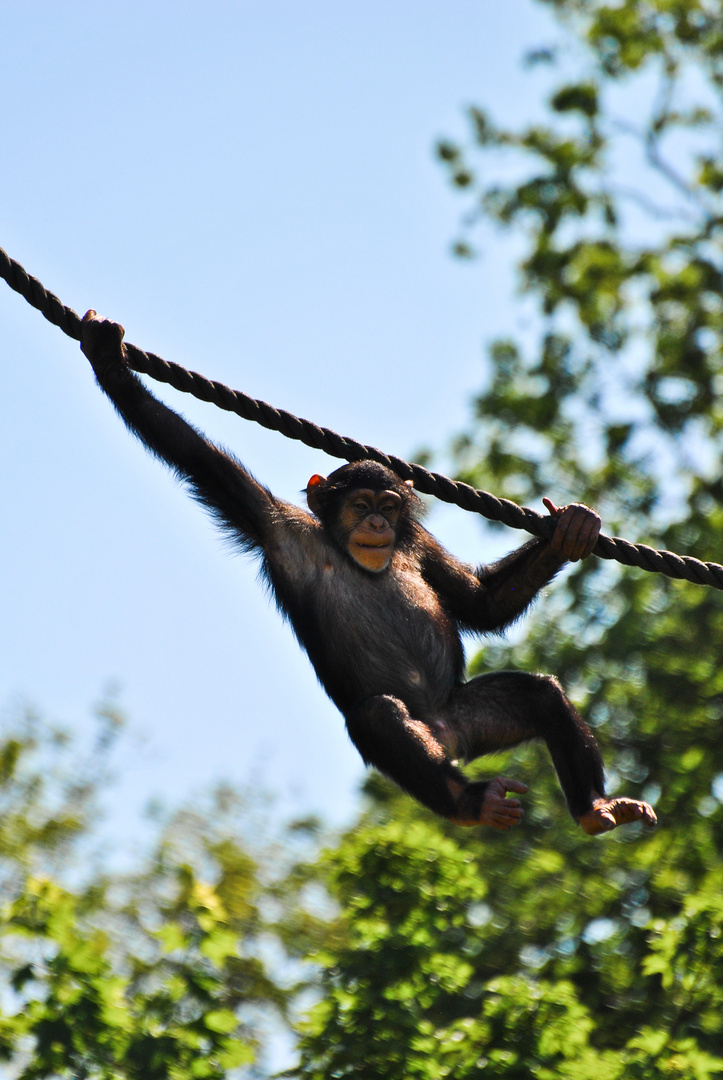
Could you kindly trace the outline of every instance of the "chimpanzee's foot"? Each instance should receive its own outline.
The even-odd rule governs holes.
[[[649,804],[627,798],[611,798],[599,797],[593,800],[593,808],[578,818],[578,823],[588,835],[597,835],[611,830],[620,825],[628,824],[637,821],[641,821],[648,826],[652,827],[658,822],[655,813]]]

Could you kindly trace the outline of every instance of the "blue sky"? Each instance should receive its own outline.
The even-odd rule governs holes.
[[[466,134],[465,107],[478,102],[508,121],[522,120],[534,106],[537,81],[519,67],[523,50],[554,37],[545,9],[526,0],[384,0],[151,3],[27,3],[0,3],[0,245],[80,314],[90,306],[124,323],[129,341],[336,430],[408,458],[422,445],[441,448],[467,419],[469,399],[483,378],[485,341],[516,328],[521,316],[504,244],[473,265],[457,263],[449,254],[462,208],[433,157],[435,139]],[[252,560],[232,554],[204,514],[128,434],[96,386],[79,348],[0,282],[0,424],[3,527],[0,533],[0,716],[6,724],[24,702],[69,729],[85,729],[93,705],[114,682],[129,721],[110,818],[122,844],[139,834],[139,811],[151,796],[175,804],[219,780],[260,783],[281,798],[277,813],[317,811],[336,824],[352,817],[363,768],[338,715],[320,690],[306,659],[262,592]],[[331,459],[161,387],[163,398],[228,447],[280,495],[297,501],[309,475],[336,467]],[[486,558],[480,527],[460,511],[434,511],[429,526],[465,559]]]

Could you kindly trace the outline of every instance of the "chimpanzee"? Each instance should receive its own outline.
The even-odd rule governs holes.
[[[557,525],[551,541],[534,539],[495,564],[474,570],[447,553],[416,519],[420,501],[409,484],[378,463],[367,460],[341,466],[327,478],[313,475],[306,490],[310,514],[273,496],[238,461],[206,440],[187,422],[156,399],[130,369],[125,358],[122,327],[89,311],[83,319],[81,347],[93,366],[98,381],[132,431],[181,478],[245,550],[257,552],[281,613],[288,618],[324,689],[345,717],[349,734],[366,763],[374,765],[427,807],[461,826],[486,825],[505,830],[521,822],[521,801],[505,795],[528,791],[520,781],[499,777],[487,782],[468,780],[457,764],[537,737],[546,741],[572,816],[589,835],[638,820],[655,825],[655,813],[647,803],[605,796],[602,758],[593,736],[553,677],[513,671],[490,673],[465,682],[461,631],[499,632],[516,620],[565,562],[588,557],[596,543],[601,519],[581,503],[559,508],[544,500]]]

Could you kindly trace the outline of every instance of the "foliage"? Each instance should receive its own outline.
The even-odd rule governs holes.
[[[436,822],[377,780],[365,821],[324,858],[325,879],[341,910],[335,936],[320,954],[324,992],[304,1027],[298,1077],[348,1076],[609,1078],[710,1077],[723,1073],[720,1015],[723,815],[723,685],[719,657],[723,628],[722,595],[592,559],[566,575],[540,604],[523,640],[489,646],[472,664],[473,672],[509,666],[555,672],[595,727],[608,763],[610,789],[655,801],[661,827],[645,836],[636,826],[590,841],[568,819],[546,752],[530,747],[493,763],[494,772],[532,781],[523,827],[508,834],[473,834]],[[521,502],[582,500],[600,508],[607,531],[720,562],[723,519],[723,413],[721,409],[723,314],[723,20],[718,0],[555,0],[549,4],[561,21],[560,44],[530,53],[531,79],[547,83],[546,113],[540,121],[513,131],[472,108],[470,145],[442,142],[438,154],[469,207],[457,251],[469,256],[485,226],[509,233],[508,251],[517,251],[526,318],[518,339],[492,342],[487,382],[475,403],[475,423],[453,444],[462,479]]]
[[[235,956],[238,943],[214,889],[190,878],[186,883],[183,921],[167,920],[156,933],[157,950],[151,963],[134,958],[129,974],[120,974],[115,966],[109,937],[100,930],[89,929],[76,898],[51,881],[30,879],[23,894],[6,912],[5,934],[24,934],[42,943],[41,959],[15,969],[11,984],[22,1000],[22,1009],[4,1019],[2,1050],[9,1058],[18,1042],[33,1038],[32,1054],[20,1075],[25,1080],[61,1075],[106,1078],[143,1075],[149,1079],[186,1076],[224,1078],[228,1069],[254,1059],[250,1042],[240,1037],[238,1017],[229,1005],[223,965]]]
[[[14,718],[4,725],[8,732],[0,743],[0,893],[5,900],[19,892],[26,875],[42,868],[46,872],[57,869],[66,863],[78,839],[86,833],[93,817],[95,792],[107,779],[107,760],[123,720],[110,697],[97,710],[96,739],[84,757],[75,750],[72,766],[69,760],[71,748],[67,733],[48,727],[32,709],[26,707],[19,719]]]
[[[255,1060],[270,1007],[284,1015],[289,993],[270,977],[263,956],[264,936],[273,936],[273,917],[283,893],[239,840],[242,823],[249,827],[248,810],[238,815],[238,799],[223,789],[195,811],[181,811],[167,823],[155,850],[136,874],[81,872],[88,853],[91,827],[97,815],[97,791],[110,741],[102,729],[96,754],[89,759],[97,780],[62,757],[68,741],[32,719],[9,733],[0,745],[0,796],[4,811],[0,829],[0,874],[5,886],[0,917],[0,962],[8,978],[0,1006],[0,1060],[8,1063],[3,1075],[32,1080],[48,1077],[167,1080],[260,1075],[249,1065]]]

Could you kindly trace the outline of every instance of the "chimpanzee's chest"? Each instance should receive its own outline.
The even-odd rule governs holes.
[[[425,712],[444,702],[461,668],[462,654],[458,632],[435,592],[423,578],[415,561],[396,556],[387,571],[372,575],[332,552],[315,570],[301,590],[301,607],[289,613],[294,627],[328,693],[342,706],[374,694],[390,694]]]

